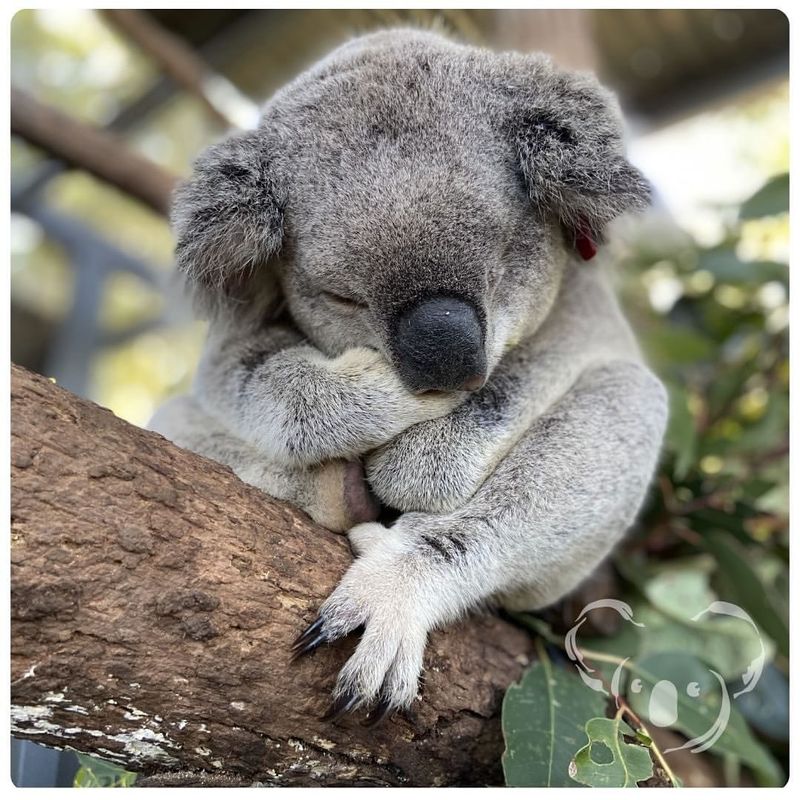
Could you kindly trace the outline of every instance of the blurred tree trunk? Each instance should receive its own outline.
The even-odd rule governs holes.
[[[74,748],[156,777],[148,782],[187,785],[243,785],[258,781],[275,785],[477,785],[501,783],[500,704],[506,685],[518,678],[530,655],[529,636],[494,617],[482,617],[430,638],[423,695],[408,715],[397,715],[376,729],[365,729],[353,718],[334,724],[319,721],[337,673],[354,642],[343,642],[289,665],[289,646],[351,562],[346,539],[316,526],[306,516],[241,483],[229,469],[174,446],[156,434],[133,427],[100,408],[19,367],[12,367],[12,663],[12,733],[52,746]]]
[[[14,362],[36,371],[44,371],[56,327],[55,323],[38,312],[18,302],[10,302],[10,328],[13,333],[11,340],[11,357]]]
[[[592,25],[592,11],[579,9],[507,9],[493,15],[494,23],[493,41],[499,48],[518,50],[523,52],[542,51],[551,55],[560,67],[585,70],[597,70],[598,60]]]

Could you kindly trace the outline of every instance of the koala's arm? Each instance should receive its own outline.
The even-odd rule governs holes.
[[[399,510],[443,513],[455,510],[468,501],[539,416],[565,395],[587,370],[614,359],[639,360],[638,349],[603,274],[596,268],[580,267],[566,277],[552,315],[534,336],[520,343],[503,357],[484,388],[471,396],[450,415],[416,425],[373,452],[365,460],[366,475],[373,491],[384,503]]]
[[[253,330],[235,328],[211,329],[198,369],[194,392],[199,402],[211,414],[223,420],[231,431],[275,463],[297,466],[313,465],[332,459],[352,459],[380,445],[412,425],[449,413],[464,397],[458,393],[414,395],[405,388],[388,362],[375,350],[355,347],[336,358],[328,358],[315,348],[302,343],[302,337],[291,328],[275,324]]]
[[[464,507],[443,515],[406,513],[390,529],[374,523],[356,526],[349,534],[359,556],[322,608],[315,632],[318,641],[330,641],[364,624],[362,639],[339,676],[335,692],[335,711],[349,710],[378,698],[381,712],[410,704],[415,696],[428,631],[449,622],[481,604],[499,599],[511,607],[537,608],[553,603],[585,578],[608,553],[634,519],[655,466],[666,422],[667,406],[663,385],[642,365],[619,360],[586,372],[568,393],[533,424]]]
[[[262,453],[233,434],[224,423],[201,408],[193,396],[183,395],[172,398],[159,408],[147,426],[180,446],[229,466],[239,478],[272,496],[300,507],[318,523],[333,531],[344,532],[357,523],[378,519],[380,507],[365,485],[362,464],[338,459],[319,465],[304,467],[277,464],[265,458]]]

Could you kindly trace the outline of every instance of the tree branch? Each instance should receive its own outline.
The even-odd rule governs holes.
[[[58,110],[41,103],[23,91],[11,87],[11,132],[71,165],[85,170],[142,201],[162,215],[168,212],[171,193],[175,183],[175,177],[148,159],[130,150],[120,138],[104,130],[85,124]]]
[[[199,100],[213,118],[224,127],[241,126],[243,116],[250,118],[254,125],[258,118],[258,108],[222,76],[213,72],[209,66],[188,43],[159,24],[149,13],[138,9],[105,9],[99,12],[108,23],[156,62],[163,72],[171,77],[173,81]]]
[[[289,642],[312,618],[351,560],[346,539],[315,526],[306,516],[238,481],[229,469],[174,446],[156,434],[134,427],[20,367],[12,367],[12,730],[15,735],[59,747],[73,747],[146,774],[182,771],[183,775],[160,776],[161,782],[192,783],[191,775],[207,772],[197,783],[238,785],[259,781],[276,785],[431,785],[499,783],[502,742],[498,716],[504,688],[519,676],[532,651],[527,634],[493,617],[482,617],[430,638],[422,697],[409,715],[397,715],[377,729],[365,729],[352,719],[334,724],[319,721],[337,673],[354,642],[343,642],[289,665]]]

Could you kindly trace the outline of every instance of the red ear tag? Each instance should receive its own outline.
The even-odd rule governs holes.
[[[597,254],[597,245],[596,243],[585,228],[577,228],[576,235],[575,245],[578,252],[583,259],[587,261],[592,259]]]

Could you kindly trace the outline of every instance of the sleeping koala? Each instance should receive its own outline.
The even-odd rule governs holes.
[[[294,648],[301,655],[363,626],[360,642],[338,677],[329,719],[370,704],[374,722],[415,699],[428,632],[488,603],[515,609],[543,608],[562,597],[590,574],[633,522],[656,464],[667,415],[665,391],[645,365],[600,264],[587,265],[612,218],[648,204],[647,182],[624,158],[618,109],[611,95],[588,76],[559,71],[542,55],[494,54],[417,30],[393,30],[358,38],[333,52],[272,97],[256,130],[232,136],[199,156],[193,177],[175,193],[176,259],[211,321],[192,396],[176,398],[159,411],[150,426],[181,445],[230,465],[242,479],[307,511],[317,522],[348,534],[357,558]],[[400,513],[392,525],[378,524],[381,507]]]

